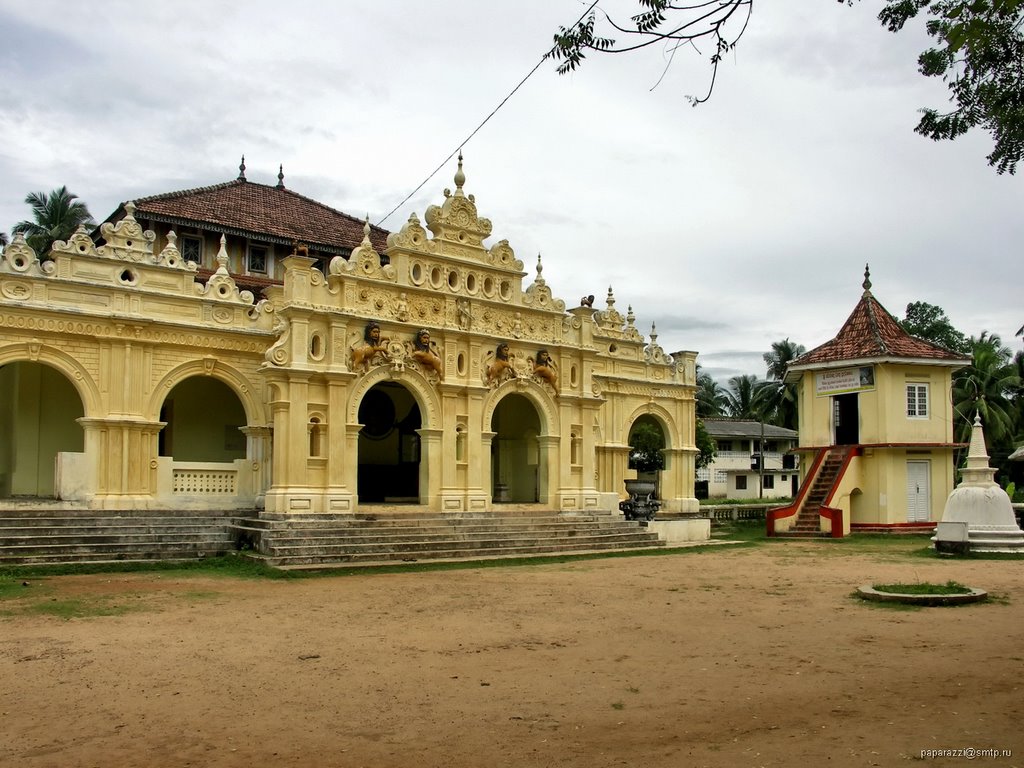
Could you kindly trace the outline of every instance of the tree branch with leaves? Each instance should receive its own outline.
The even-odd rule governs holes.
[[[975,127],[990,132],[995,145],[987,160],[998,173],[1013,173],[1024,156],[1024,33],[1024,0],[888,0],[877,17],[888,30],[898,32],[922,13],[926,14],[925,31],[937,44],[921,53],[917,64],[922,75],[941,78],[949,86],[950,109],[924,108],[915,132],[934,140],[953,140]],[[662,43],[669,54],[669,67],[677,50],[688,45],[701,53],[698,43],[710,42],[711,79],[703,97],[686,96],[694,106],[707,101],[713,93],[722,56],[736,48],[752,17],[754,0],[707,0],[703,2],[674,3],[669,0],[636,0],[640,11],[621,23],[600,10],[608,35],[598,29],[597,2],[571,28],[560,27],[548,56],[559,62],[557,70],[560,75],[576,70],[590,52],[608,54],[626,53]],[[837,0],[852,7],[855,0]]]

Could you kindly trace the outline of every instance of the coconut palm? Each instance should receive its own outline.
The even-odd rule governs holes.
[[[1014,410],[1011,400],[1021,385],[1021,379],[1009,348],[1005,347],[998,335],[983,331],[979,338],[972,337],[968,340],[972,361],[971,365],[957,372],[954,377],[952,395],[956,416],[956,436],[959,441],[964,442],[969,439],[971,423],[976,412],[980,415],[990,444],[999,444],[1008,442],[1012,439],[1015,427]]]
[[[772,342],[771,351],[764,354],[763,358],[767,366],[767,379],[773,381],[783,381],[788,366],[797,358],[805,353],[806,349],[803,345],[792,342],[788,337],[780,341]]]
[[[807,351],[803,345],[793,343],[788,338],[773,343],[771,351],[762,355],[767,367],[767,380],[761,383],[756,393],[757,403],[757,410],[767,420],[776,425],[795,430],[798,422],[796,385],[786,384],[784,380],[787,368],[796,359]]]
[[[48,193],[32,192],[26,196],[25,201],[32,209],[34,221],[21,221],[12,228],[12,234],[23,234],[27,242],[41,259],[47,258],[53,243],[59,240],[67,241],[80,225],[95,226],[94,222],[85,203],[78,201],[78,197],[63,186]]]
[[[724,415],[728,405],[728,398],[726,390],[706,372],[701,371],[698,364],[697,373],[696,411],[699,418],[705,418]]]
[[[734,418],[757,419],[761,418],[756,397],[760,382],[757,376],[750,374],[731,377],[729,381],[729,388],[726,394],[728,415]]]

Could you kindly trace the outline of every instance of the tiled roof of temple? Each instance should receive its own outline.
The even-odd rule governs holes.
[[[892,358],[959,361],[970,362],[963,355],[911,335],[904,330],[897,321],[872,295],[870,289],[869,271],[865,269],[864,294],[836,336],[831,340],[809,351],[792,362],[792,366],[801,368],[811,365],[885,357]]]
[[[149,219],[175,225],[194,226],[204,224],[215,230],[242,236],[254,235],[288,244],[297,242],[345,252],[355,249],[362,242],[364,221],[339,211],[285,188],[283,181],[283,170],[278,174],[279,182],[275,187],[245,180],[243,163],[238,179],[216,185],[172,192],[136,199],[136,218]],[[384,253],[388,230],[371,226],[370,242],[378,253]],[[123,204],[111,218],[120,218],[123,214]]]

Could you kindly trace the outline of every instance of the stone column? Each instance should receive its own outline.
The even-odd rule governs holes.
[[[146,509],[156,506],[157,476],[157,436],[164,423],[144,421],[140,419],[113,419],[79,418],[78,423],[83,427],[85,452],[88,462],[94,469],[94,493],[90,499],[90,507],[102,509]]]
[[[246,457],[252,472],[251,485],[254,495],[254,503],[257,509],[265,508],[266,493],[271,484],[272,477],[271,466],[272,457],[271,442],[273,432],[271,428],[266,426],[246,426],[239,429],[246,437],[247,442]]]
[[[454,464],[454,455],[447,457],[443,456],[442,441],[444,430],[421,428],[416,431],[420,438],[419,485],[420,503],[425,504],[430,511],[441,511],[441,484],[444,465],[450,461]]]

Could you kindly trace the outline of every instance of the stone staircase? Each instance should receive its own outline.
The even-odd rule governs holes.
[[[843,465],[850,450],[849,446],[831,449],[823,461],[801,505],[795,521],[788,531],[775,534],[780,537],[801,538],[817,538],[830,536],[820,530],[820,522],[821,510],[839,477]]]
[[[138,511],[98,512],[66,508],[59,506],[19,505],[15,503],[0,507],[0,566],[26,566],[59,564],[164,561],[183,561],[221,554],[236,549],[232,513],[204,512],[166,512]]]
[[[237,538],[273,568],[315,568],[422,561],[468,560],[645,549],[665,546],[663,540],[640,524],[608,513],[578,514],[532,509],[502,509],[488,513],[448,513],[399,511],[361,512],[354,516],[323,516],[281,519],[252,518],[240,520],[236,526]]]

